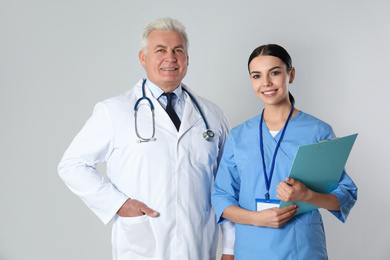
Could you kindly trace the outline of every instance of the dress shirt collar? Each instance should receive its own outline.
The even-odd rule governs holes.
[[[164,92],[162,89],[153,83],[148,79],[147,78],[146,85],[148,87],[152,94],[156,99],[160,99],[159,98]],[[181,84],[173,91],[181,102],[184,102],[185,98],[184,92],[182,88],[182,84]]]

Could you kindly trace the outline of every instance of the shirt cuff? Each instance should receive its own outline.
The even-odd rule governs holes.
[[[235,225],[234,223],[230,221],[226,221],[219,226],[221,226],[222,236],[222,253],[225,254],[230,255],[234,255],[235,232]]]

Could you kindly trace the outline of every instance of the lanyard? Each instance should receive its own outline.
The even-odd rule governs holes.
[[[263,171],[266,184],[266,190],[265,199],[268,203],[270,201],[270,197],[269,192],[273,174],[275,163],[277,153],[281,142],[283,138],[290,118],[294,109],[294,108],[293,104],[292,107],[288,117],[284,126],[280,137],[274,152],[270,171],[269,178],[268,178],[266,170],[265,162],[264,157],[263,138],[262,133],[262,124],[263,120],[264,108],[261,115],[261,116],[259,128],[260,138],[260,150],[262,158],[263,167]]]

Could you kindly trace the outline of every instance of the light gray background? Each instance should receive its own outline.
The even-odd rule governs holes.
[[[263,105],[253,93],[246,66],[248,56],[256,46],[266,43],[279,43],[291,53],[296,71],[296,79],[290,90],[297,100],[297,108],[314,115],[331,124],[338,136],[359,132],[358,138],[347,165],[347,171],[359,187],[359,199],[346,224],[342,224],[327,212],[323,211],[330,259],[390,259],[389,196],[389,103],[390,18],[388,1],[266,1],[262,0],[250,1],[91,1],[81,0],[55,1],[49,0],[0,1],[0,208],[0,260],[60,260],[111,259],[110,226],[106,226],[62,183],[57,174],[57,165],[64,151],[90,115],[96,102],[117,95],[132,87],[145,73],[138,60],[139,38],[142,27],[148,22],[158,17],[171,16],[181,20],[187,28],[190,40],[190,67],[184,82],[200,94],[215,102],[225,111],[233,127],[260,113]]]

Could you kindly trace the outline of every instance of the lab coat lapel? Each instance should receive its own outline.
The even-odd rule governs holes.
[[[188,94],[186,94],[185,109],[184,107],[183,117],[181,123],[181,125],[179,131],[179,138],[183,135],[194,125],[201,120],[202,120],[202,118],[195,105],[191,99]],[[191,93],[197,101],[196,96],[191,92]],[[185,88],[189,91],[190,91],[187,87]],[[201,105],[198,101],[199,106],[201,106]]]

